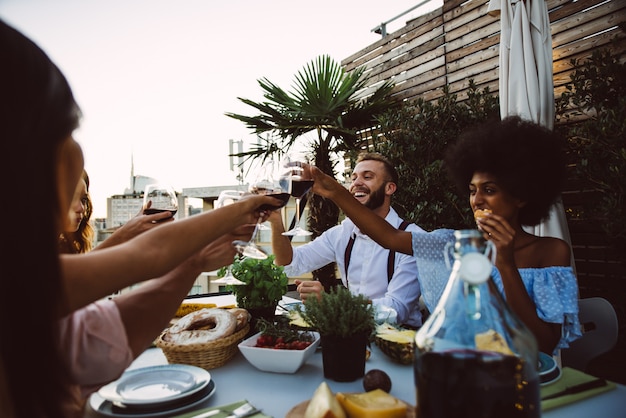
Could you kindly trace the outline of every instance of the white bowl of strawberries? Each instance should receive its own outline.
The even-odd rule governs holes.
[[[258,333],[241,342],[238,346],[239,350],[249,362],[258,369],[262,371],[278,373],[296,373],[300,368],[314,353],[320,342],[320,337],[317,332],[305,331],[294,331],[286,335],[277,335],[266,330]]]

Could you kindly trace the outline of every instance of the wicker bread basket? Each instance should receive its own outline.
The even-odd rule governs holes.
[[[161,348],[167,359],[169,364],[186,364],[200,367],[207,370],[219,367],[223,365],[231,359],[238,351],[238,345],[248,333],[250,325],[246,324],[242,329],[227,337],[205,343],[201,343],[185,345],[181,345],[163,340],[163,337],[167,330],[162,333],[156,340],[156,346]]]

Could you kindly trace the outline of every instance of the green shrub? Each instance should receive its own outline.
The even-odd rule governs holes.
[[[371,336],[375,328],[374,307],[365,295],[355,295],[343,286],[337,286],[323,293],[320,299],[314,298],[307,299],[304,310],[297,304],[296,309],[304,320],[322,335],[329,336],[349,337],[364,332]]]
[[[275,255],[271,255],[267,258],[262,260],[249,258],[237,259],[232,263],[232,274],[238,279],[247,284],[243,285],[232,285],[231,288],[236,298],[238,306],[247,309],[256,308],[275,307],[282,297],[288,291],[288,278],[282,266],[278,266],[274,264]],[[226,266],[218,271],[218,276],[223,277],[226,271]]]
[[[457,96],[449,93],[448,87],[443,88],[444,95],[434,103],[425,101],[420,98],[413,102],[405,103],[400,109],[389,112],[379,118],[383,140],[374,144],[374,148],[389,158],[398,171],[400,181],[392,202],[393,206],[403,218],[411,220],[426,230],[441,228],[463,229],[474,224],[468,202],[468,195],[460,196],[448,177],[443,165],[443,156],[448,145],[456,140],[459,134],[468,127],[491,118],[499,118],[498,96],[491,94],[488,88],[480,92],[471,80],[467,101],[457,102]]]
[[[559,132],[568,139],[568,151],[572,168],[572,179],[584,189],[596,191],[598,199],[587,199],[578,211],[569,211],[568,216],[579,219],[596,222],[609,237],[622,244],[626,238],[626,101],[626,64],[622,63],[607,50],[596,50],[587,61],[572,60],[571,64],[577,69],[570,75],[571,81],[565,86],[566,90],[557,101],[557,116]]]

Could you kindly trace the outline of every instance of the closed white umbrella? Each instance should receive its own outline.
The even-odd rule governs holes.
[[[552,40],[546,0],[490,0],[488,7],[488,14],[501,17],[499,88],[501,118],[512,115],[518,115],[523,119],[532,121],[553,130],[555,112],[552,61]],[[551,236],[563,239],[571,245],[571,240],[561,199],[551,209],[549,219],[532,228],[526,228],[527,231],[540,236]],[[572,256],[572,267],[574,262]]]
[[[552,39],[546,2],[542,0],[491,0],[489,4],[489,13],[496,16],[500,13],[501,27],[500,52],[500,74],[499,87],[501,116],[518,115],[524,119],[533,121],[552,130],[554,115],[554,96],[552,62]]]

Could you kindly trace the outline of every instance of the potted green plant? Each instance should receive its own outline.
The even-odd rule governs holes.
[[[309,324],[320,334],[324,375],[327,378],[339,381],[353,381],[364,376],[367,347],[373,336],[375,328],[375,310],[369,299],[363,295],[352,294],[349,290],[341,286],[337,286],[319,298],[308,298],[303,309],[300,305],[295,308],[305,322]]]
[[[241,258],[235,259],[231,267],[232,274],[245,284],[239,285],[230,285],[229,288],[235,296],[238,307],[247,309],[252,317],[252,327],[254,331],[257,318],[273,319],[278,303],[287,292],[288,286],[288,278],[282,266],[274,264],[274,254],[265,259]],[[226,273],[226,266],[218,271],[218,277],[223,277]]]

